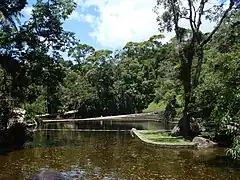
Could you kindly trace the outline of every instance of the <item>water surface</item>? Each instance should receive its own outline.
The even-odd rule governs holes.
[[[224,149],[213,149],[205,151],[177,149],[179,150],[167,149],[163,149],[148,145],[132,137],[128,131],[122,132],[85,132],[63,131],[42,131],[35,133],[32,147],[10,153],[4,156],[0,155],[0,179],[30,179],[33,174],[38,170],[44,168],[52,168],[61,172],[67,177],[71,179],[76,179],[80,178],[89,179],[174,179],[181,180],[200,179],[204,180],[219,179],[239,179],[240,175],[240,170],[236,167],[229,167],[220,160],[216,160],[216,156],[220,156],[224,154]]]
[[[12,152],[6,155],[0,155],[0,179],[11,179],[15,180],[30,179],[39,169],[50,168],[58,170],[70,179],[164,179],[189,180],[234,179],[239,179],[240,175],[239,168],[231,164],[227,164],[226,161],[221,158],[224,154],[224,149],[219,148],[202,151],[181,149],[164,149],[143,143],[138,139],[131,136],[129,130],[134,127],[138,129],[162,129],[163,125],[155,121],[145,121],[133,120],[129,121],[117,120],[106,120],[102,121],[86,121],[58,123],[46,123],[40,128],[43,129],[35,133],[33,139],[26,148],[21,150]]]
[[[158,122],[154,120],[128,120],[124,120],[118,119],[120,120],[113,119],[115,120],[108,119],[104,119],[106,120],[88,120],[72,122],[68,122],[48,123],[44,123],[41,127],[41,129],[60,129],[89,130],[108,130],[123,131],[130,130],[134,128],[141,130],[151,129],[152,130],[162,129],[164,128],[163,124]]]

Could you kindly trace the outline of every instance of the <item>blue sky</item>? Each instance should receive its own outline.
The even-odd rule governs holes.
[[[81,43],[85,43],[91,45],[97,49],[102,49],[107,48],[112,50],[122,48],[127,42],[132,41],[140,41],[147,40],[151,36],[158,33],[158,29],[156,20],[156,16],[152,10],[156,0],[89,0],[75,0],[78,5],[67,21],[64,24],[65,30],[71,31],[75,33],[77,38],[80,39]],[[35,0],[28,0],[28,4],[22,12],[25,17],[23,21],[29,18],[32,9],[32,5],[37,1]]]
[[[91,23],[87,22],[89,21],[84,20],[84,17],[80,17],[81,15],[85,15],[88,14],[94,17],[99,17],[99,13],[96,8],[98,7],[94,6],[87,7],[83,9],[79,3],[76,9],[75,9],[73,13],[70,17],[64,24],[64,28],[69,31],[71,31],[75,33],[77,38],[80,39],[81,43],[83,43],[91,45],[97,49],[101,49],[102,48],[100,44],[93,38],[89,36],[89,32],[91,32],[93,27],[91,27]],[[80,2],[79,0],[78,2]]]
[[[102,48],[100,44],[95,40],[88,35],[92,30],[92,28],[88,22],[82,20],[78,20],[77,17],[70,17],[69,20],[65,21],[64,24],[64,29],[68,31],[74,32],[76,37],[81,40],[81,43],[85,43],[93,46],[97,49],[98,49]],[[24,18],[23,16],[22,21],[26,21],[30,16],[31,10],[32,10],[32,6],[36,3],[36,0],[28,0],[28,4],[23,11]],[[89,13],[95,16],[98,16],[98,12],[95,11],[93,7],[89,7],[88,9],[87,7],[87,13]],[[83,10],[81,9],[79,5],[78,5],[74,12],[78,12],[79,13],[84,14]],[[86,12],[86,9],[85,10]]]
[[[75,33],[77,38],[80,39],[81,43],[85,43],[91,45],[97,49],[113,49],[111,50],[122,48],[126,43],[131,41],[136,42],[147,40],[149,39],[149,37],[155,34],[159,34],[158,30],[158,26],[156,20],[156,15],[153,11],[153,8],[156,4],[156,0],[75,0],[78,6],[77,7],[70,16],[68,20],[64,24],[65,30],[71,31]],[[36,0],[28,0],[28,4],[26,8],[22,11],[25,17],[29,19],[32,7]],[[214,24],[205,20],[203,20],[202,32],[207,32],[213,28]],[[173,37],[174,33],[172,32],[170,33],[164,33],[165,37],[164,41],[166,42]],[[219,3],[219,0],[209,0],[210,4],[206,6],[210,7],[214,4]],[[187,27],[189,26],[188,21],[182,21],[182,26]],[[160,7],[160,12],[164,12],[164,9]]]

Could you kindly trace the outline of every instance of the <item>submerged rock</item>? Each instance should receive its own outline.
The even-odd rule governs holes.
[[[201,137],[195,137],[192,142],[197,144],[197,147],[200,148],[212,148],[217,146],[217,143],[214,142],[208,139]]]
[[[33,176],[32,180],[66,180],[66,179],[61,173],[54,170],[43,170],[39,172]]]

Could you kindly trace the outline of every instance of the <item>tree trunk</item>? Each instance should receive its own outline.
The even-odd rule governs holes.
[[[190,42],[187,46],[186,44],[179,53],[180,55],[182,68],[181,69],[180,79],[181,79],[184,89],[184,98],[185,102],[184,106],[183,115],[178,124],[178,126],[177,124],[179,130],[176,135],[178,135],[182,136],[186,138],[189,137],[190,133],[190,119],[191,117],[189,116],[191,99],[192,99],[192,75],[191,77],[192,71],[192,65],[194,54],[194,43]]]
[[[193,81],[193,88],[197,87],[199,81],[200,75],[202,69],[203,57],[203,49],[201,46],[198,50],[197,55],[198,61],[195,74]]]
[[[189,136],[190,128],[190,117],[188,115],[190,109],[189,106],[191,99],[191,79],[189,76],[186,80],[185,78],[185,82],[183,82],[184,90],[184,95],[185,93],[184,100],[185,101],[183,113],[182,117],[179,122],[178,125],[180,132],[179,130],[179,135],[180,135],[186,138],[187,137]],[[190,73],[189,71],[188,73]]]

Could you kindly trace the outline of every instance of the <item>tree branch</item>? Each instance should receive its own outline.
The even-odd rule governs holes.
[[[195,29],[193,24],[192,13],[192,4],[191,0],[188,0],[189,9],[190,15],[189,13],[189,18],[190,20],[189,21],[192,31],[195,32]]]
[[[172,0],[170,1],[172,8],[174,19],[173,18],[175,29],[175,30],[177,38],[177,39],[179,42],[181,38],[180,37],[179,30],[178,21],[179,23],[179,18],[177,14],[178,14],[175,8],[175,4],[176,2]]]
[[[203,13],[204,13],[208,12],[214,8],[215,7],[212,7],[208,9],[203,11]]]
[[[229,6],[225,11],[219,22],[212,32],[210,34],[201,44],[201,46],[203,46],[210,41],[213,35],[214,35],[221,25],[223,21],[227,16],[229,12],[230,12],[234,5],[234,0],[230,0],[230,2]]]
[[[197,30],[198,32],[201,24],[202,24],[201,20],[201,16],[202,17],[205,4],[208,0],[201,0],[199,8],[198,20],[197,25]]]
[[[193,6],[194,13],[193,24],[196,30],[197,27],[196,24],[196,16],[197,12],[195,6],[193,4],[192,8]]]

